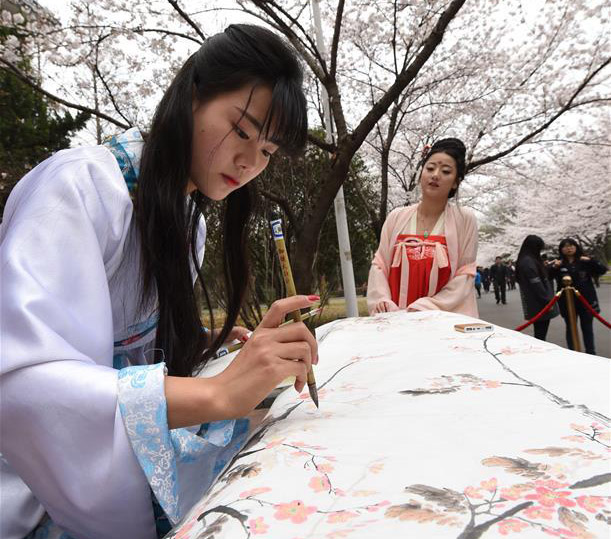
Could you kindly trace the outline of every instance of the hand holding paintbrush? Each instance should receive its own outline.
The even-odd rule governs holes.
[[[319,298],[315,296],[298,295],[275,301],[264,315],[262,320],[250,337],[241,347],[235,358],[217,374],[195,380],[194,384],[207,383],[205,390],[190,394],[179,394],[180,398],[192,403],[195,416],[199,413],[201,398],[210,409],[208,413],[210,420],[231,419],[247,416],[255,407],[265,400],[280,383],[294,376],[294,387],[300,393],[307,383],[307,374],[312,363],[316,364],[318,360],[316,339],[303,323],[285,323],[286,318],[294,311],[300,312],[300,309],[312,309]]]
[[[248,339],[252,333],[248,333],[244,338],[243,342],[228,345],[221,348],[219,350],[212,359],[217,359],[235,351],[240,350]],[[323,307],[318,307],[318,308],[311,310],[304,314],[300,316],[300,321],[304,322],[315,316],[323,311]],[[283,327],[290,324],[295,322],[294,318],[281,324],[279,327]]]
[[[289,260],[284,240],[282,228],[282,221],[279,219],[272,219],[270,223],[282,271],[283,277],[285,283],[287,296],[296,296],[296,291]],[[317,408],[319,407],[318,396],[313,368],[309,368],[307,378],[307,382],[309,393],[313,401]],[[290,314],[296,322],[301,321],[301,314],[299,310],[295,310]]]

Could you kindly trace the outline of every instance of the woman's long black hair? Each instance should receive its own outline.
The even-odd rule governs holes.
[[[516,260],[516,279],[520,280],[519,269],[520,263],[524,257],[529,257],[533,258],[536,264],[540,278],[547,278],[547,273],[541,257],[541,252],[544,247],[544,240],[540,237],[536,235],[528,235],[523,242]]]
[[[135,202],[136,217],[141,241],[142,271],[142,306],[146,305],[156,294],[158,302],[158,319],[156,348],[161,349],[170,375],[189,376],[218,350],[236,321],[247,287],[249,272],[247,249],[247,228],[253,208],[255,192],[253,182],[231,193],[225,201],[223,224],[224,275],[227,295],[227,311],[224,325],[218,337],[211,343],[210,332],[203,331],[193,283],[192,268],[196,271],[202,285],[214,328],[212,310],[197,256],[197,237],[200,219],[208,199],[198,191],[186,196],[192,157],[192,104],[194,95],[201,101],[209,100],[222,94],[248,86],[264,85],[272,89],[272,98],[262,134],[290,153],[298,153],[305,145],[307,137],[306,101],[302,89],[303,73],[295,52],[276,35],[261,27],[250,25],[231,25],[222,33],[212,36],[186,62],[176,76],[157,107],[144,147]]]

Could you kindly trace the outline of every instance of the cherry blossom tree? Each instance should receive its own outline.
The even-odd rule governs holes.
[[[563,143],[561,153],[557,147],[537,148],[528,164],[521,162],[507,169],[505,179],[498,178],[500,195],[485,212],[480,237],[480,262],[489,264],[496,254],[511,254],[514,259],[526,235],[535,234],[543,238],[551,255],[557,256],[557,246],[562,238],[571,237],[578,239],[586,250],[605,262],[605,248],[611,238],[611,220],[608,209],[611,205],[611,185],[608,180],[609,154],[610,145],[606,143],[580,143],[567,145]],[[598,128],[603,129],[606,122],[604,118],[599,118]],[[593,118],[594,130],[597,126]],[[521,181],[514,181],[517,176]]]
[[[21,177],[39,162],[58,150],[69,147],[71,137],[86,124],[89,117],[87,113],[79,112],[73,116],[70,111],[57,111],[55,103],[33,89],[9,71],[2,70],[0,74],[0,158],[0,220],[3,213],[6,200],[12,188]],[[10,21],[10,27],[0,20],[0,43],[10,42],[15,52],[15,62],[21,71],[36,77],[36,69],[28,52],[27,42],[19,37],[19,29],[25,25],[25,19],[16,5],[11,5],[4,19]],[[41,17],[46,18],[49,14],[42,12]]]
[[[468,170],[475,179],[493,175],[514,156],[529,153],[533,144],[560,137],[579,140],[587,136],[587,130],[577,128],[567,133],[567,126],[585,109],[609,104],[604,85],[608,79],[609,63],[602,26],[591,25],[602,20],[603,2],[567,2],[542,5],[527,21],[521,2],[467,2],[464,6],[444,1],[414,4],[402,2],[324,2],[331,56],[323,59],[314,45],[305,2],[286,3],[245,1],[241,5],[258,7],[263,19],[285,34],[301,53],[317,82],[329,93],[336,134],[336,143],[328,149],[332,156],[326,184],[312,207],[309,234],[316,230],[318,211],[328,210],[342,176],[342,158],[348,158],[366,142],[379,151],[382,191],[380,207],[368,209],[372,226],[378,231],[386,215],[389,169],[405,192],[413,200],[420,150],[424,144],[442,136],[460,136],[468,146]],[[451,18],[451,30],[433,46],[434,25],[445,17]],[[302,256],[301,272],[308,275],[308,256]],[[465,189],[468,198],[476,202],[478,191]],[[311,249],[311,237],[300,237],[303,247]],[[325,148],[323,141],[311,141]]]
[[[36,58],[38,76],[34,78],[20,69],[17,62],[17,40],[3,44],[0,54],[0,68],[13,74],[54,101],[69,108],[90,113],[96,119],[92,127],[94,140],[100,141],[104,135],[136,125],[147,125],[152,116],[157,100],[187,56],[203,43],[206,35],[175,2],[128,2],[121,0],[105,0],[98,2],[83,0],[71,0],[68,19],[62,21],[32,0],[21,7],[21,22],[18,26],[19,43],[26,43],[28,55]],[[7,10],[2,13],[4,24],[16,24]]]
[[[579,120],[587,117],[589,110],[609,106],[608,89],[609,59],[604,47],[603,3],[558,3],[535,6],[538,11],[526,14],[522,2],[472,2],[465,5],[450,34],[420,72],[418,77],[393,104],[378,123],[367,141],[379,166],[383,195],[388,188],[388,178],[394,179],[395,190],[390,202],[391,206],[412,202],[417,198],[418,165],[423,147],[444,136],[459,136],[468,146],[468,176],[461,194],[462,202],[475,207],[482,206],[481,200],[490,201],[485,192],[497,190],[496,182],[482,181],[496,176],[513,161],[525,161],[536,145],[543,151],[552,151],[556,155],[562,154],[569,143],[590,143],[593,134],[587,123]],[[370,81],[372,68],[381,65],[379,46],[372,45],[372,37],[363,30],[357,34],[358,44],[370,63],[365,70]],[[390,73],[395,67],[397,39],[387,24],[386,38],[387,50],[385,67]],[[387,208],[383,196],[380,207],[369,211],[372,225],[377,229],[384,220]],[[599,141],[608,138],[608,131],[596,133]],[[370,82],[372,101],[375,102],[375,84]],[[511,181],[522,181],[518,174]]]
[[[378,231],[389,207],[415,200],[417,193],[417,166],[423,145],[443,136],[458,136],[467,144],[469,176],[461,188],[460,201],[481,211],[499,202],[499,181],[507,181],[519,189],[537,152],[548,152],[552,162],[572,153],[571,147],[592,138],[585,116],[608,103],[609,56],[603,25],[604,0],[560,0],[553,2],[510,0],[501,3],[484,0],[429,0],[421,2],[390,0],[321,1],[324,30],[329,55],[323,59],[315,44],[309,0],[240,0],[236,3],[192,0],[143,1],[105,0],[96,3],[74,0],[70,19],[43,26],[21,28],[32,50],[39,58],[41,78],[34,80],[19,71],[11,56],[10,45],[0,52],[0,69],[11,71],[64,106],[91,113],[100,120],[94,128],[94,137],[135,124],[146,127],[156,102],[178,65],[210,35],[232,21],[265,23],[285,36],[296,47],[307,69],[308,94],[314,124],[323,123],[320,111],[320,91],[323,86],[330,97],[335,137],[331,144],[312,134],[310,142],[328,153],[327,165],[321,172],[317,193],[292,225],[296,238],[293,266],[299,290],[310,291],[321,229],[338,190],[348,176],[351,161],[358,151],[367,166],[380,169],[380,198],[362,216]],[[291,192],[275,189],[266,194],[285,207],[291,204]],[[484,233],[498,225],[484,221]],[[507,207],[516,200],[508,194]],[[515,226],[510,219],[503,230]]]

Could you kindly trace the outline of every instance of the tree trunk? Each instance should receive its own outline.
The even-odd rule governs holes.
[[[320,233],[327,215],[333,205],[334,199],[340,187],[348,176],[350,165],[354,152],[343,154],[340,146],[337,159],[330,161],[322,183],[323,187],[312,207],[305,214],[297,235],[292,263],[293,273],[297,292],[301,294],[313,294],[315,284],[313,280],[314,261],[317,252]]]
[[[388,193],[388,172],[389,164],[390,144],[383,146],[381,157],[381,194],[379,211],[377,219],[375,223],[373,223],[377,239],[380,239],[382,227],[387,217]]]

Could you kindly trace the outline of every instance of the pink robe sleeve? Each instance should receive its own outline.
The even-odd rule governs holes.
[[[440,310],[464,314],[475,318],[479,317],[474,289],[474,279],[476,271],[476,261],[478,241],[478,229],[477,220],[472,211],[465,208],[458,208],[449,204],[446,213],[446,236],[452,273],[450,281],[434,296],[420,298],[408,306],[408,311],[433,310]]]

